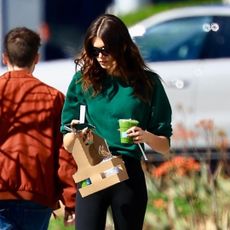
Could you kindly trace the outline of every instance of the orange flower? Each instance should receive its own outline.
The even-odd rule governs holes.
[[[208,130],[210,131],[214,129],[214,121],[210,119],[203,119],[201,120],[195,125],[199,128],[203,128],[204,130]]]
[[[193,171],[199,171],[200,169],[200,164],[197,162],[191,157],[180,156],[176,156],[170,160],[163,163],[159,166],[158,167],[153,169],[152,172],[153,177],[159,178],[160,177],[166,175],[170,173],[173,173],[177,175],[181,176]]]
[[[159,209],[162,209],[166,207],[166,202],[161,198],[153,200],[153,206]]]
[[[185,140],[191,140],[195,139],[198,135],[197,133],[192,130],[187,129],[182,123],[177,123],[174,128],[173,133],[173,139],[178,141]]]

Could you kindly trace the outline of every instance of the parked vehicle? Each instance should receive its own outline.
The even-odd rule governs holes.
[[[138,23],[130,28],[130,33],[140,50],[149,67],[161,76],[173,110],[173,124],[174,134],[172,140],[172,147],[174,150],[198,152],[200,151],[217,150],[221,145],[226,148],[230,148],[230,107],[227,100],[229,92],[228,88],[230,84],[230,6],[219,5],[221,6],[203,6],[180,8],[167,11],[150,17]]]

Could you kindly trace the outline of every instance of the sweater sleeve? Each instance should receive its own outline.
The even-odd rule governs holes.
[[[158,76],[155,76],[155,80],[154,91],[152,100],[151,111],[151,115],[149,124],[148,129],[151,132],[157,135],[161,135],[166,137],[170,139],[170,137],[172,134],[171,118],[172,114],[171,106],[168,98],[160,79]]]
[[[74,119],[78,119],[79,121],[80,113],[80,105],[84,103],[82,103],[80,102],[81,96],[81,87],[79,83],[78,82],[80,78],[81,74],[80,72],[77,72],[73,77],[72,81],[71,81],[69,86],[67,92],[64,104],[62,111],[61,120],[61,127],[60,129],[62,133],[66,133],[65,128],[64,130],[64,125],[68,124]]]

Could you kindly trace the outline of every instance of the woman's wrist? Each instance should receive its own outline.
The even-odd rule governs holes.
[[[66,150],[71,153],[72,153],[72,150],[76,139],[78,135],[77,134],[73,132],[68,132],[70,133],[66,133],[63,138],[63,145]]]
[[[168,139],[164,136],[159,136],[152,133],[146,130],[145,131],[145,135],[144,142],[148,145],[155,151],[160,153],[167,154],[169,152],[169,148],[170,148]]]

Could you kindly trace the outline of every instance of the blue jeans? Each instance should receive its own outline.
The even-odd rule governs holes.
[[[47,230],[48,228],[49,221],[52,213],[52,209],[49,208],[30,201],[20,200],[0,200],[0,230]]]

